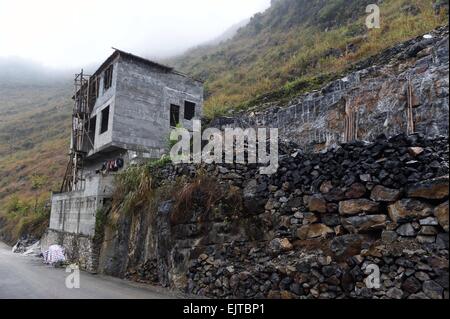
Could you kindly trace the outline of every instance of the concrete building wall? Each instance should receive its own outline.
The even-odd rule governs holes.
[[[110,63],[113,65],[112,86],[105,91],[104,84],[104,71],[98,75],[99,81],[99,92],[98,97],[92,111],[91,115],[91,119],[95,117],[96,119],[94,147],[90,152],[91,155],[106,148],[112,143],[112,121],[114,112],[116,91],[118,71],[118,58],[114,61]],[[109,105],[109,115],[108,130],[101,134],[102,111],[108,107]]]
[[[113,144],[127,149],[140,150],[146,150],[156,157],[160,157],[167,147],[170,130],[170,104],[180,105],[180,119],[184,119],[184,101],[189,101],[196,104],[195,113],[195,118],[201,118],[203,103],[203,88],[201,83],[184,76],[163,70],[157,67],[152,67],[146,64],[125,58],[121,58],[118,65],[118,75],[116,91],[116,99],[113,124]],[[181,120],[182,126],[192,129],[192,121]]]

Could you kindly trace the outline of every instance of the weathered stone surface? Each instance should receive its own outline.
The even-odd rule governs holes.
[[[274,239],[269,243],[269,248],[271,252],[271,253],[276,254],[283,252],[291,251],[293,248],[293,246],[287,238],[282,239],[278,238]]]
[[[303,216],[304,214],[303,220],[305,224],[311,224],[315,223],[320,219],[315,215],[317,214],[311,213],[304,213]]]
[[[368,182],[372,181],[372,178],[370,174],[361,174],[359,177],[362,182]]]
[[[397,233],[393,231],[383,231],[382,234],[382,238],[381,238],[383,243],[387,243],[388,244],[392,243],[396,241],[398,237]]]
[[[323,224],[313,224],[311,225],[306,225],[301,227],[297,232],[298,237],[303,240],[306,239],[316,238],[328,236],[326,235],[330,234],[334,234],[334,231],[329,227]]]
[[[424,300],[431,299],[429,298],[422,292],[419,293],[415,294],[411,294],[408,298],[408,299],[413,300]]]
[[[438,226],[439,224],[438,219],[434,217],[426,217],[428,218],[421,219],[419,222],[421,226]]]
[[[270,299],[274,300],[281,299],[281,295],[280,291],[275,291],[273,290],[268,293],[267,298]]]
[[[309,210],[313,212],[326,213],[327,211],[327,203],[325,199],[320,195],[312,195],[314,196],[310,196],[308,200],[308,206]]]
[[[449,175],[429,180],[417,183],[409,187],[407,193],[408,197],[413,197],[429,199],[442,199],[449,196]]]
[[[435,208],[434,213],[434,214],[438,220],[438,221],[442,228],[447,232],[449,232],[449,201],[448,201],[444,203]]]
[[[430,236],[418,235],[416,238],[417,242],[421,244],[432,244],[436,242],[436,236]]]
[[[414,229],[410,223],[406,223],[408,224],[401,225],[397,230],[397,232],[400,236],[407,237],[413,237],[417,234],[416,233]]]
[[[393,202],[397,201],[400,197],[401,195],[401,191],[396,189],[392,189],[385,187],[381,185],[376,185],[378,186],[375,186],[371,193],[371,198],[373,201],[386,202]]]
[[[332,182],[330,181],[326,181],[322,183],[320,188],[320,192],[324,194],[326,194],[330,192],[333,188]]]
[[[401,289],[397,288],[394,287],[394,288],[389,289],[386,294],[387,297],[391,299],[402,299],[404,293],[403,292]]]
[[[419,235],[432,236],[436,236],[439,232],[437,228],[433,226],[422,226],[419,232]]]
[[[340,201],[345,199],[345,194],[343,190],[339,188],[333,188],[330,192],[325,194],[324,196],[327,201],[334,202]]]
[[[345,228],[351,233],[362,233],[379,229],[385,228],[386,224],[386,215],[370,215],[366,216],[358,216],[347,218],[342,218],[342,223]]]
[[[335,203],[328,203],[327,206],[327,212],[330,213],[338,213],[339,211],[339,205]]]
[[[363,239],[362,235],[354,234],[349,234],[341,236],[335,238],[330,242],[329,246],[332,252],[338,257],[348,257],[353,256],[358,254],[361,250]]]
[[[340,225],[340,216],[337,214],[326,214],[322,216],[322,222],[326,225],[330,227],[334,227]]]
[[[350,187],[345,193],[345,197],[348,199],[357,199],[362,197],[366,194],[367,190],[365,186],[363,184],[359,183],[355,183],[350,186]]]
[[[443,297],[443,293],[444,289],[438,284],[434,281],[425,281],[423,284],[423,292],[431,299],[442,299]]]
[[[404,281],[402,285],[402,289],[410,294],[412,294],[416,293],[420,291],[422,287],[422,283],[417,279],[414,277],[409,277]]]
[[[411,156],[415,157],[423,153],[424,151],[425,150],[421,147],[411,147],[407,149],[409,150],[408,151]]]
[[[355,215],[361,213],[375,213],[379,212],[379,204],[375,202],[371,201],[367,199],[354,199],[356,200],[341,201],[339,204],[339,211],[341,215]]]
[[[389,215],[392,221],[396,223],[405,223],[414,220],[418,218],[425,218],[431,216],[433,213],[432,207],[429,205],[418,200],[410,199],[403,199],[389,206],[388,209]]]
[[[288,291],[284,290],[280,292],[281,299],[285,300],[289,300],[294,299],[294,297],[292,293]]]

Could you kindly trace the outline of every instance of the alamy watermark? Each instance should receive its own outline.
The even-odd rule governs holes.
[[[79,266],[75,264],[70,264],[72,265],[67,266],[65,271],[70,274],[66,277],[65,284],[67,289],[79,289],[80,287],[80,271]]]
[[[375,29],[373,28],[379,29],[380,27],[380,8],[375,4],[371,4],[366,7],[366,13],[370,14],[366,17],[366,25],[368,29]]]
[[[252,129],[254,128],[227,128],[223,131],[216,128],[209,128],[202,132],[201,127],[201,121],[194,119],[192,133],[188,130],[184,128],[179,128],[173,129],[170,136],[170,140],[177,143],[171,148],[170,155],[172,162],[176,164],[185,163],[194,163],[198,164],[203,163],[209,164],[214,163],[219,164],[223,163],[230,164],[255,164],[268,165],[264,167],[260,167],[260,173],[266,175],[273,174],[277,172],[279,166],[278,157],[278,128],[272,128],[268,129],[264,128]],[[202,147],[204,141],[206,145]],[[269,141],[269,150],[267,147]]]
[[[365,274],[368,275],[365,280],[366,287],[370,289],[378,289],[381,287],[380,276],[380,269],[377,265],[373,264],[371,264],[367,266],[365,270]]]

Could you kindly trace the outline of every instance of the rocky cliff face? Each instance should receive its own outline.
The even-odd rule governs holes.
[[[280,129],[280,136],[286,141],[294,142],[305,148],[312,148],[318,150],[352,140],[362,140],[373,141],[375,137],[383,133],[390,136],[404,132],[418,132],[429,136],[448,135],[449,53],[448,26],[429,34],[395,46],[355,66],[355,70],[344,77],[330,83],[321,90],[304,95],[293,101],[286,107],[282,108],[276,105],[268,105],[264,111],[241,114],[233,118],[217,118],[211,126],[224,127],[236,126],[241,127],[275,127]]]

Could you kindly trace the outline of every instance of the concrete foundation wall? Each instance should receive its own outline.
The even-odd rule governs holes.
[[[75,234],[80,234],[88,236],[94,236],[95,228],[96,213],[103,205],[105,199],[111,197],[112,193],[112,182],[113,176],[105,176],[97,175],[95,176],[90,176],[86,178],[86,186],[84,191],[80,191],[60,194],[53,194],[52,199],[52,203],[50,223],[50,229]]]

